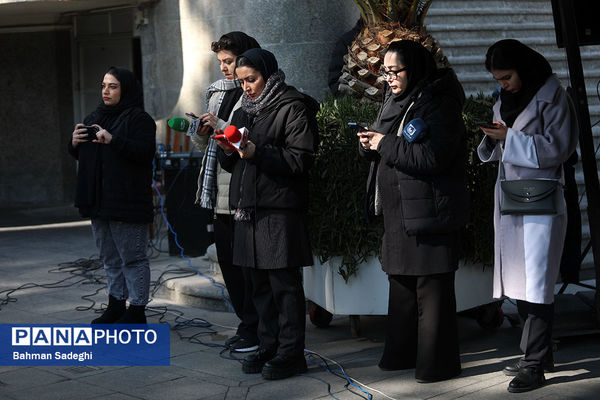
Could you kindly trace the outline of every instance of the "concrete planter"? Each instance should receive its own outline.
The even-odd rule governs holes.
[[[307,299],[312,301],[332,314],[343,315],[386,315],[388,306],[389,283],[386,275],[381,268],[379,261],[376,257],[372,257],[360,266],[357,274],[351,277],[347,284],[338,272],[339,258],[322,264],[315,258],[315,266],[304,268],[303,275],[305,295]],[[492,293],[493,271],[491,267],[484,269],[481,264],[465,264],[462,260],[456,274],[455,285],[458,312],[493,302]]]

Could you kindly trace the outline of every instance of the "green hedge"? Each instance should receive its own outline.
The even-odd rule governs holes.
[[[349,121],[370,123],[375,120],[379,105],[371,102],[362,102],[350,96],[335,98],[330,96],[325,99],[317,116],[320,136],[320,144],[315,163],[311,171],[309,221],[310,237],[314,252],[322,263],[334,257],[341,257],[338,271],[346,281],[357,271],[360,263],[370,256],[379,254],[383,229],[381,217],[367,225],[365,218],[364,199],[369,163],[358,155],[358,142],[354,131],[346,125]],[[494,165],[482,164],[477,157],[476,148],[483,134],[472,122],[479,120],[491,120],[491,100],[480,95],[476,98],[469,98],[465,105],[463,115],[467,129],[469,152],[467,171],[468,175],[468,185],[471,195],[471,219],[463,233],[463,258],[470,261],[491,264],[493,255],[493,228],[492,224],[493,188],[496,174]]]

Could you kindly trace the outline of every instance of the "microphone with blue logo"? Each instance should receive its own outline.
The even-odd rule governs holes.
[[[416,142],[422,139],[426,135],[428,128],[424,120],[420,118],[415,118],[408,123],[403,129],[402,133],[406,140],[410,143]]]

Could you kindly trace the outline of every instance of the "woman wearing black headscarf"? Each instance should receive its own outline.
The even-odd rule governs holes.
[[[153,221],[152,185],[152,162],[155,151],[155,122],[143,109],[143,94],[141,86],[133,73],[125,68],[110,67],[103,79],[101,91],[102,101],[95,111],[86,117],[83,124],[77,124],[68,147],[69,152],[78,162],[77,186],[75,204],[82,216],[91,218],[94,237],[107,275],[107,284],[109,295],[109,304],[103,314],[91,323],[146,323],[144,309],[148,302],[150,277],[149,262],[146,252],[148,244],[148,224]],[[95,139],[87,136],[93,131],[83,125],[96,127]],[[131,305],[126,309],[127,297]]]
[[[458,231],[466,223],[468,206],[465,176],[466,149],[465,132],[461,110],[465,99],[463,90],[452,69],[437,69],[431,53],[418,43],[406,40],[391,43],[385,55],[382,73],[388,85],[377,120],[365,131],[358,133],[361,154],[373,161],[368,182],[368,203],[371,212],[383,216],[385,230],[382,249],[382,268],[388,275],[390,287],[385,347],[379,366],[383,370],[415,369],[415,376],[418,382],[430,382],[452,378],[461,372],[457,332],[454,278],[458,263],[459,240]]]
[[[256,350],[258,346],[257,330],[258,316],[252,300],[250,278],[244,275],[244,270],[232,263],[233,216],[229,204],[229,195],[230,173],[221,168],[217,162],[216,152],[218,147],[214,139],[207,142],[209,134],[216,130],[223,130],[229,125],[234,112],[241,107],[242,86],[235,77],[235,65],[237,57],[248,49],[261,47],[255,39],[242,32],[234,31],[222,35],[218,41],[212,43],[211,50],[215,52],[224,78],[213,82],[206,91],[206,113],[198,117],[203,121],[203,125],[192,139],[195,146],[204,150],[202,168],[198,178],[198,187],[195,204],[214,211],[214,235],[219,265],[234,311],[240,320],[235,335],[225,341],[226,347],[236,352],[247,352]]]
[[[230,188],[230,206],[235,210],[233,263],[248,269],[252,282],[254,303],[259,315],[258,333],[260,344],[258,353],[248,356],[241,367],[245,373],[261,373],[265,379],[281,379],[307,370],[304,356],[305,322],[305,302],[300,267],[312,265],[312,255],[307,232],[306,213],[308,202],[308,170],[312,163],[317,143],[317,128],[315,116],[319,106],[316,102],[285,83],[285,74],[280,70],[273,54],[263,49],[251,49],[239,56],[236,63],[236,74],[244,91],[241,108],[234,113],[232,125],[249,129],[249,140],[243,150],[234,152],[225,146],[221,147],[218,153],[220,165],[232,173]]]
[[[482,161],[500,161],[498,182],[502,180],[540,179],[564,182],[562,164],[575,149],[577,138],[577,124],[572,104],[546,59],[540,54],[517,40],[507,39],[495,43],[487,50],[485,67],[501,85],[500,98],[494,106],[494,128],[481,128],[486,135],[477,150]],[[537,388],[544,384],[544,370],[553,370],[551,343],[553,317],[554,287],[559,271],[567,220],[562,186],[555,191],[556,213],[546,215],[500,214],[501,194],[500,184],[496,183],[494,216],[495,238],[494,298],[508,297],[516,299],[519,313],[524,322],[521,346],[524,355],[516,364],[507,366],[503,373],[516,377],[509,383],[508,392],[523,392]]]

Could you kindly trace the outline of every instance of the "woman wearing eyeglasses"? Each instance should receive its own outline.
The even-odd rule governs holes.
[[[499,100],[494,106],[494,128],[482,128],[485,136],[477,151],[482,161],[500,163],[498,180],[542,179],[546,182],[564,183],[563,164],[574,150],[577,142],[577,123],[573,106],[547,60],[540,54],[517,40],[507,39],[496,42],[487,50],[485,66],[501,87]],[[524,321],[521,346],[524,355],[517,363],[506,366],[503,372],[509,376],[515,376],[508,386],[508,392],[524,392],[538,388],[545,383],[544,370],[553,371],[551,340],[554,310],[554,286],[558,276],[567,224],[567,218],[562,187],[557,187],[554,212],[541,215],[501,213],[501,182],[495,188],[494,225],[495,229],[494,298],[508,297],[516,299],[519,314]]]
[[[379,366],[384,371],[415,368],[415,378],[422,383],[444,380],[459,375],[461,370],[457,332],[454,279],[459,257],[459,229],[467,222],[468,202],[465,174],[466,154],[465,128],[462,117],[462,107],[465,100],[464,92],[452,69],[438,69],[430,52],[418,43],[405,40],[391,43],[385,55],[382,73],[388,85],[377,119],[366,132],[359,132],[360,153],[372,161],[371,172],[367,184],[369,209],[372,213],[383,216],[385,230],[382,248],[382,268],[388,275],[390,287],[385,346]]]

